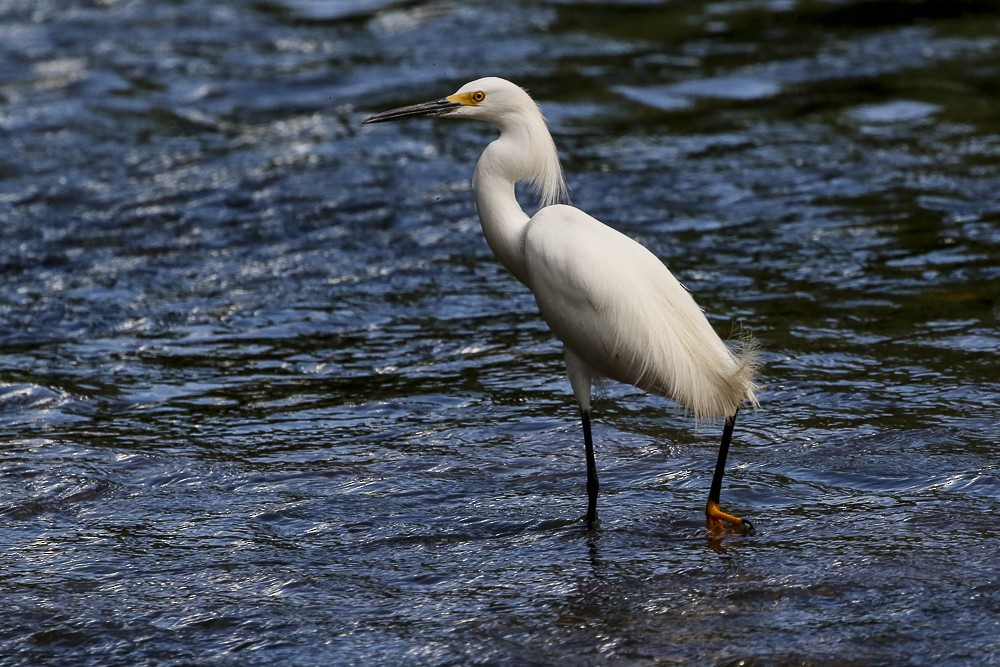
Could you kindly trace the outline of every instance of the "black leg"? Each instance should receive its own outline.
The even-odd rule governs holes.
[[[753,534],[754,528],[750,521],[724,513],[719,509],[722,483],[729,449],[738,412],[738,408],[726,421],[715,470],[710,489],[706,512],[710,533],[717,533],[721,531],[724,524],[728,524],[731,531],[747,534]]]
[[[735,424],[738,413],[738,408],[735,413],[726,419],[722,440],[720,446],[715,470],[709,494],[709,500],[713,501],[718,504],[720,501],[721,488],[730,445]]]
[[[581,410],[587,465],[587,476],[588,508],[586,518],[588,527],[594,527],[597,519],[597,500],[599,489],[599,484],[595,459],[589,412],[588,410]]]

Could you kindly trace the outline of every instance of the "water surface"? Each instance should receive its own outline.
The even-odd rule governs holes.
[[[7,609],[0,624],[0,661],[5,665],[268,664],[999,665],[998,511],[1000,506],[997,294],[1000,290],[999,6],[990,2],[836,2],[598,3],[188,2],[8,3],[0,23],[0,438],[0,586]],[[368,112],[441,96],[482,75],[501,75],[529,88],[550,119],[576,204],[652,248],[694,293],[720,332],[750,331],[765,348],[760,409],[741,416],[723,498],[728,507],[754,520],[757,535],[709,543],[700,516],[714,461],[719,425],[695,425],[664,400],[610,384],[595,404],[597,455],[603,483],[598,532],[586,532],[583,447],[558,344],[539,320],[531,295],[498,266],[482,239],[468,185],[474,162],[493,131],[471,124],[423,121],[362,128]]]

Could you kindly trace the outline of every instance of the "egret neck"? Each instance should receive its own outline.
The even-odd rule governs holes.
[[[521,182],[529,182],[538,195],[541,207],[566,199],[566,189],[556,149],[543,117],[533,104],[529,109],[503,119],[503,123],[495,123],[502,134],[488,145],[477,163],[473,183],[478,213],[485,238],[496,257],[511,274],[523,283],[527,284],[524,242],[529,218],[516,199],[515,184]]]

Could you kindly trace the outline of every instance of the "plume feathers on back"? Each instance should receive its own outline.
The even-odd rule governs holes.
[[[727,348],[688,292],[653,254],[636,242],[571,206],[555,206],[542,209],[528,224],[525,240],[528,283],[535,295],[543,318],[565,345],[599,375],[630,384],[671,398],[699,419],[731,416],[745,399],[755,403],[753,377],[757,367],[755,343],[745,339],[737,353]]]

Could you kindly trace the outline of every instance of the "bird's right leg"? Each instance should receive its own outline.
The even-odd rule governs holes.
[[[566,348],[565,353],[568,375],[575,397],[580,407],[587,465],[587,479],[588,507],[586,518],[588,528],[596,528],[597,518],[597,501],[599,486],[590,419],[590,391],[594,373],[586,363],[570,349]]]
[[[589,529],[595,527],[597,519],[597,513],[596,509],[599,490],[599,485],[593,443],[589,410],[581,409],[587,467],[587,478],[588,508],[586,518]]]

